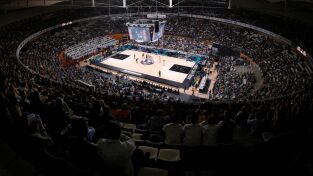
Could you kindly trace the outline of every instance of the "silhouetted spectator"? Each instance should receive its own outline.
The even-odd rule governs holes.
[[[199,145],[201,144],[202,128],[198,123],[198,118],[197,114],[193,114],[191,118],[191,124],[188,124],[184,125],[183,129],[184,131],[184,135],[183,144],[187,145],[196,146],[194,145]]]
[[[82,169],[94,172],[101,172],[102,162],[102,161],[98,153],[98,151],[96,145],[87,141],[88,128],[87,123],[84,118],[79,117],[75,117],[71,119],[70,123],[71,127],[69,131],[69,136],[67,144],[67,152],[69,161],[73,164],[80,169]]]
[[[224,111],[224,120],[222,122],[220,127],[218,131],[217,139],[217,143],[223,143],[225,144],[233,142],[233,137],[234,133],[235,123],[232,118],[232,116],[228,111]]]
[[[179,119],[178,114],[173,114],[171,117],[171,122],[163,126],[163,131],[165,134],[165,144],[174,145],[180,145],[182,142],[183,128],[181,124],[179,123]]]
[[[122,176],[132,176],[133,174],[133,168],[131,158],[135,148],[134,142],[124,135],[121,136],[121,129],[119,125],[117,123],[113,122],[109,122],[105,126],[103,130],[102,138],[99,139],[97,143],[98,152],[102,159],[105,167],[106,168],[108,169],[108,174],[112,174]]]

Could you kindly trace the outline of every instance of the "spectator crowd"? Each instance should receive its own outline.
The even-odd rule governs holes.
[[[268,162],[270,167],[284,168],[284,163],[289,162],[300,168],[312,161],[311,154],[306,155],[308,150],[300,145],[288,146],[299,153],[282,153],[287,159],[280,159],[278,164],[273,159],[276,153],[271,150],[264,156],[257,155],[261,148],[281,142],[289,144],[295,142],[290,138],[290,134],[302,136],[299,140],[308,140],[312,138],[312,119],[310,115],[313,109],[311,77],[306,68],[305,61],[288,46],[277,42],[273,39],[248,29],[198,19],[170,16],[165,29],[167,35],[179,36],[174,38],[164,37],[163,46],[171,49],[204,54],[208,51],[205,41],[217,42],[223,45],[239,49],[251,57],[261,68],[265,82],[264,87],[248,98],[258,101],[248,101],[244,94],[251,89],[254,77],[249,74],[240,75],[233,72],[233,60],[226,57],[220,58],[219,63],[220,76],[214,88],[214,96],[225,96],[238,97],[240,101],[205,102],[200,104],[184,102],[167,96],[160,88],[148,83],[130,80],[124,75],[113,75],[109,73],[102,73],[88,67],[83,68],[72,66],[65,68],[61,67],[58,58],[60,51],[85,40],[104,35],[127,32],[125,25],[126,19],[121,18],[91,21],[76,24],[44,34],[27,44],[22,50],[20,60],[28,67],[23,67],[15,57],[16,48],[26,37],[40,30],[65,21],[103,13],[102,10],[78,9],[47,14],[16,22],[0,28],[0,137],[32,163],[42,169],[50,164],[52,157],[54,168],[48,172],[57,172],[62,170],[62,175],[68,171],[59,167],[64,160],[71,172],[89,175],[93,173],[121,175],[135,175],[149,157],[139,150],[140,141],[159,143],[173,147],[189,146],[217,146],[234,143],[244,149],[248,146],[257,146],[246,153],[246,164],[251,171],[265,169],[261,167]],[[97,89],[93,90],[78,83],[74,80],[81,80],[96,85]],[[230,156],[224,156],[223,167],[240,166],[241,163],[226,163]],[[137,130],[142,132],[142,138],[138,141],[132,134]],[[136,126],[131,132],[124,127],[127,122]],[[244,77],[248,81],[244,88],[238,87]],[[286,146],[280,146],[276,151],[286,151]],[[221,95],[223,90],[227,89],[227,95]],[[306,164],[297,165],[300,160]],[[35,70],[38,74],[29,71],[29,69]],[[267,159],[265,163],[258,158]],[[181,37],[190,38],[183,41]],[[303,89],[302,93],[294,93]]]

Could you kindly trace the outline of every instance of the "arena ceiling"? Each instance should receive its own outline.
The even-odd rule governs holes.
[[[301,21],[313,26],[313,20],[312,22],[313,14],[313,0],[171,0],[173,8],[180,8],[185,6],[192,7],[197,6],[203,8],[223,8],[240,9],[251,10],[276,16],[282,16]],[[8,21],[9,16],[1,14],[7,14],[11,11],[17,9],[23,9],[33,7],[50,7],[48,8],[38,8],[19,13],[19,14],[23,13],[22,17],[23,16],[27,16],[34,13],[38,14],[52,11],[66,8],[95,7],[101,7],[105,8],[112,7],[123,7],[123,0],[0,0],[0,16],[0,20]],[[150,10],[154,12],[156,4],[159,8],[163,7],[168,8],[170,7],[170,0],[125,0],[126,6],[130,8],[134,8],[147,6],[154,7]]]
[[[198,5],[198,3],[213,7],[228,6],[228,3],[231,2],[231,4],[237,7],[253,8],[260,7],[271,7],[275,4],[280,4],[285,5],[285,3],[292,7],[292,6],[296,6],[298,8],[307,7],[312,10],[313,0],[0,0],[0,7],[3,8],[13,9],[17,8],[21,8],[39,6],[64,5],[71,6],[69,5],[79,6],[94,7],[92,6],[100,7],[104,7],[109,5],[116,6],[122,6],[126,4],[127,6],[144,5],[154,6],[156,4],[159,6],[169,6],[167,7],[175,6],[181,4],[186,4],[191,6],[194,4]]]

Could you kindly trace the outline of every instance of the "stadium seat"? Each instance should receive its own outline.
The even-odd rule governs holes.
[[[122,127],[122,131],[126,132],[130,134],[134,133],[133,132],[133,129],[123,128]]]
[[[142,137],[140,137],[144,140],[148,138],[147,137],[149,133],[147,130],[144,130],[136,128],[134,131],[134,133],[141,134],[142,134]]]
[[[146,130],[136,128],[134,131],[135,133],[146,134],[149,132]]]
[[[132,130],[136,129],[136,125],[135,124],[127,123],[121,123],[122,128],[127,129],[132,129]]]
[[[172,149],[160,149],[159,151],[158,160],[160,160],[170,162],[177,162],[181,160],[180,155],[180,150]]]
[[[134,133],[133,132],[132,137],[135,141],[144,141],[142,137],[144,135],[139,133],[138,133]]]
[[[148,153],[150,154],[149,159],[154,160],[156,160],[158,155],[158,149],[153,147],[147,146],[140,146],[137,148],[141,150],[145,153],[144,154]]]
[[[162,148],[175,149],[176,149],[180,150],[182,147],[182,145],[180,144],[176,145],[172,145],[164,143],[162,146]]]
[[[180,173],[182,170],[180,166],[181,166],[180,150],[174,149],[170,149],[166,148],[165,150],[164,148],[159,150],[159,154],[157,160],[157,166],[160,168],[166,169],[169,171],[170,175],[174,174],[175,175],[180,175],[183,173]]]
[[[163,142],[158,142],[147,140],[146,141],[147,145],[157,147],[155,148],[160,148],[161,145],[162,147]]]
[[[144,167],[140,169],[138,175],[139,176],[168,176],[168,171],[163,169],[158,168]]]
[[[122,130],[122,134],[123,134],[131,138],[132,137],[132,133],[127,131]]]

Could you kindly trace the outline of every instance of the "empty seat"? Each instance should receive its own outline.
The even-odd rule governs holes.
[[[124,129],[128,129],[134,131],[136,129],[136,125],[131,123],[121,123],[121,127]]]
[[[138,149],[142,150],[144,154],[148,153],[150,154],[149,159],[151,159],[156,160],[158,155],[158,148],[146,146],[139,146]]]
[[[132,138],[132,133],[127,131],[122,130],[122,134],[123,134],[131,138]]]
[[[168,176],[168,171],[164,169],[156,168],[146,167],[144,167],[140,169],[138,173],[138,176]]]
[[[147,134],[149,132],[146,130],[136,128],[134,132],[137,133],[143,134]]]
[[[168,170],[170,174],[168,175],[182,175],[181,170],[182,172],[181,166],[180,150],[174,149],[169,149],[165,148],[167,149],[161,149],[159,150],[159,154],[157,160],[157,166],[161,168],[166,169]]]
[[[127,132],[131,134],[133,133],[133,129],[123,128],[122,127],[122,131]]]
[[[141,136],[142,140],[146,140],[148,136],[149,132],[146,130],[144,130],[136,128],[135,130],[134,128],[134,133],[142,134],[142,138]]]
[[[144,134],[134,133],[133,132],[132,137],[135,141],[143,141],[142,137],[143,135]]]
[[[170,162],[177,162],[181,160],[180,155],[180,150],[174,149],[160,149],[159,151],[158,160],[160,160]]]
[[[156,142],[148,140],[146,140],[147,145],[157,147],[155,148],[160,148],[161,145],[163,145],[163,142]]]

